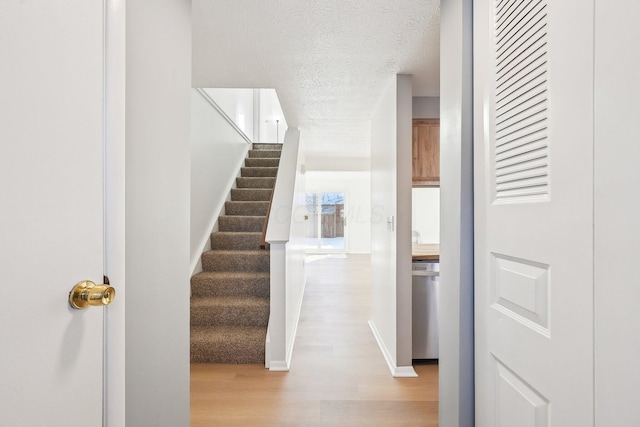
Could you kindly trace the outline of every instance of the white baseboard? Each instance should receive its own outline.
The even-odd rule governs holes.
[[[270,344],[271,346],[270,339],[270,335],[268,327],[267,330],[265,345],[265,368],[268,369],[270,368]]]
[[[404,378],[418,377],[418,375],[414,369],[413,366],[398,366],[400,367],[396,367],[394,372],[392,373],[394,377],[406,377]]]
[[[278,372],[287,372],[290,370],[288,365],[287,365],[286,361],[271,361],[269,369],[269,371]]]
[[[415,371],[412,366],[397,366],[392,356],[383,341],[373,321],[369,319],[368,323],[373,334],[387,364],[393,377],[419,377]]]

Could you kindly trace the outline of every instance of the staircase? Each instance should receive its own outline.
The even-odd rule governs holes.
[[[229,364],[264,363],[266,334],[269,316],[270,266],[270,251],[260,248],[262,232],[276,177],[282,144],[254,144],[236,181],[236,188],[231,190],[231,201],[225,203],[225,213],[218,218],[218,230],[211,235],[211,249],[202,255],[203,272],[193,275],[191,281],[191,363],[225,363]]]

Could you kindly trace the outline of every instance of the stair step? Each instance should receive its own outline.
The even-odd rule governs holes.
[[[281,152],[283,144],[275,143],[277,144],[271,143],[253,143],[252,148],[256,150],[280,150]]]
[[[281,150],[275,150],[257,149],[253,149],[248,151],[248,157],[251,158],[277,158],[279,159],[281,155]]]
[[[228,202],[225,202],[225,214],[228,215],[261,216],[266,216],[269,205],[269,201],[232,201]]]
[[[265,220],[265,216],[257,216],[226,215],[218,217],[218,223],[219,231],[226,232],[262,232]]]
[[[216,250],[256,250],[260,249],[262,233],[260,232],[215,232],[211,234],[211,249]]]
[[[276,177],[278,169],[278,167],[241,167],[241,177]]]
[[[258,157],[254,158],[245,158],[245,167],[278,167],[280,159],[278,158],[261,158]]]
[[[279,166],[282,144],[254,144],[248,155],[236,181],[237,188],[231,189],[231,201],[225,202],[225,214],[218,218],[218,231],[211,234],[211,250],[201,255],[203,271],[191,277],[191,363],[265,363],[265,345],[270,306],[270,251],[259,249],[263,227]]]
[[[235,189],[231,189],[231,199],[234,201],[270,201],[273,189],[265,189],[261,188],[257,189],[247,188],[237,188]]]
[[[191,326],[191,363],[235,363],[239,364],[258,363],[264,363],[265,357],[266,328],[262,327],[213,327]]]
[[[227,250],[213,250],[203,253],[202,258],[203,271],[237,271],[270,272],[270,251],[266,250],[247,251]]]
[[[268,188],[272,189],[275,184],[275,177],[240,177],[236,178],[237,188]]]
[[[191,278],[191,292],[192,298],[201,297],[240,296],[251,296],[264,298],[268,298],[270,293],[270,275],[266,272],[225,272],[213,271],[211,272],[202,272],[198,273]]]
[[[266,298],[250,297],[224,296],[222,297],[206,297],[192,298],[191,303],[191,326],[197,326],[267,326],[269,318],[269,300]]]

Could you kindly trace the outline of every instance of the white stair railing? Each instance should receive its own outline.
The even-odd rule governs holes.
[[[289,370],[305,285],[304,254],[304,177],[301,165],[300,134],[297,129],[288,129],[285,136],[272,202],[268,226],[265,240],[270,244],[270,316],[267,336],[265,365],[272,371],[285,371]]]

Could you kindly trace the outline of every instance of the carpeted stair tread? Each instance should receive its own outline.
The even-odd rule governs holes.
[[[253,149],[248,151],[248,154],[249,158],[280,158],[282,151],[280,150],[273,150],[257,149]]]
[[[276,177],[278,169],[277,167],[241,167],[241,177]]]
[[[208,297],[192,298],[191,303],[191,325],[196,326],[210,326],[214,325],[229,326],[268,326],[269,310],[270,303],[268,298],[253,297],[223,296],[218,297]]]
[[[225,215],[260,216],[265,216],[267,213],[269,202],[267,201],[229,201],[225,203]]]
[[[262,233],[260,232],[228,232],[215,232],[211,234],[211,250],[256,250],[260,249]]]
[[[218,223],[219,231],[228,232],[261,232],[265,221],[265,216],[224,215],[218,218]]]
[[[280,150],[281,152],[283,145],[279,143],[254,143],[252,147],[253,149],[260,150]]]
[[[214,327],[198,326],[191,326],[191,363],[218,363],[237,364],[264,363],[265,356],[266,327],[242,327],[218,326]]]
[[[231,197],[232,201],[269,201],[273,190],[270,188],[236,188],[231,190]]]
[[[245,167],[278,167],[280,159],[278,158],[261,158],[258,157],[254,158],[245,158]]]
[[[236,182],[237,188],[267,188],[271,189],[274,187],[276,178],[274,177],[237,177]]]
[[[245,271],[266,272],[270,272],[270,252],[266,250],[244,250],[240,251],[234,250],[211,250],[202,254],[202,261],[203,271]]]
[[[191,279],[192,298],[199,297],[234,296],[251,296],[255,297],[268,298],[270,293],[270,276],[268,272],[249,272],[243,271],[239,272],[223,271],[206,271],[195,274]]]

